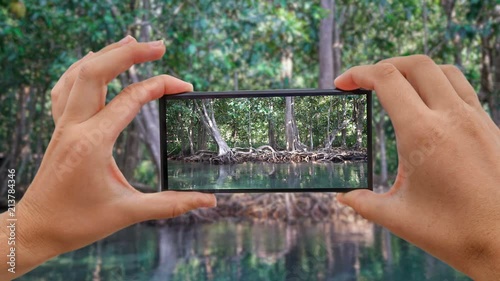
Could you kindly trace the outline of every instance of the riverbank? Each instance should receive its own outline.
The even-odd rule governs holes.
[[[312,151],[286,151],[276,150],[268,145],[264,145],[257,148],[233,148],[227,153],[223,155],[217,155],[217,152],[202,150],[188,156],[177,155],[169,156],[168,160],[182,161],[187,162],[199,162],[215,164],[235,164],[247,162],[289,163],[312,162],[332,162],[336,163],[355,162],[366,162],[368,159],[367,149],[357,149],[359,150],[337,148],[327,149],[323,149]]]
[[[306,219],[315,222],[322,222],[334,219],[338,221],[352,223],[364,223],[367,221],[359,215],[351,208],[341,204],[337,200],[334,193],[239,193],[235,194],[216,194],[218,203],[217,208],[195,210],[175,218],[157,221],[160,224],[167,224],[171,225],[204,222],[213,222],[228,219],[240,221],[251,221],[258,222],[274,220],[282,221],[293,224],[298,221]],[[382,191],[382,187],[375,188]]]

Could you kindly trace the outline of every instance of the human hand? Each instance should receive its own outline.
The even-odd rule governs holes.
[[[216,200],[213,194],[169,191],[151,194],[143,194],[133,188],[124,177],[118,168],[112,154],[113,146],[120,133],[133,119],[145,103],[159,98],[165,94],[169,94],[192,91],[192,85],[170,76],[161,75],[127,87],[106,106],[105,99],[108,83],[134,64],[160,59],[166,50],[162,42],[138,43],[130,36],[120,42],[110,45],[98,52],[89,54],[69,68],[52,90],[52,110],[56,127],[38,172],[31,185],[17,207],[18,227],[17,231],[18,239],[17,248],[19,259],[16,275],[11,277],[19,276],[31,268],[56,255],[79,248],[105,237],[129,225],[146,220],[174,217],[195,208],[216,206]]]
[[[379,99],[392,121],[396,134],[399,164],[396,182],[386,194],[377,194],[367,190],[358,190],[338,195],[338,201],[350,206],[364,217],[387,228],[397,235],[421,248],[459,270],[478,280],[500,280],[500,131],[482,108],[474,90],[460,71],[455,66],[437,65],[427,56],[418,55],[407,57],[399,57],[385,60],[373,65],[352,67],[334,81],[338,88],[348,90],[360,87],[375,90]]]

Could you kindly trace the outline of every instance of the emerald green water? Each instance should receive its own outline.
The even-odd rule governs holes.
[[[278,281],[287,280],[296,281],[315,280],[336,281],[359,280],[440,280],[470,280],[438,260],[400,239],[391,235],[388,231],[368,223],[349,223],[333,222],[314,224],[303,221],[293,225],[281,223],[218,222],[211,224],[198,224],[159,227],[143,225],[132,226],[89,246],[71,253],[64,254],[46,263],[18,280],[50,281],[69,280],[112,280],[225,281],[248,281],[263,280]]]
[[[290,189],[290,188],[307,190],[309,188],[366,188],[368,184],[368,168],[366,162],[344,163],[282,163],[248,162],[240,164],[224,165],[211,165],[207,163],[187,163],[176,161],[168,161],[167,167],[168,181],[168,189],[179,190],[222,189]]]

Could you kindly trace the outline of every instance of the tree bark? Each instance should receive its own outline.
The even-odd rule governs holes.
[[[346,148],[348,146],[346,145],[347,129],[345,125],[341,130],[341,135],[342,139],[341,146],[342,148]],[[347,101],[344,97],[342,104],[342,111],[345,115],[346,109],[346,105]]]
[[[500,60],[500,57],[495,58],[496,52],[494,44],[492,42],[492,36],[481,36],[481,78],[479,94],[479,98],[481,102],[487,105],[490,111],[493,121],[498,125],[500,121],[499,110],[497,103],[497,96],[500,90],[494,87],[495,83],[494,78],[499,78],[499,74],[494,73],[494,64],[498,65],[499,63],[493,60]],[[500,70],[495,70],[496,73]],[[495,82],[498,84],[498,81]]]
[[[211,136],[216,143],[218,147],[218,155],[220,156],[225,155],[231,151],[229,147],[223,138],[217,125],[214,115],[213,109],[211,105],[211,102],[206,99],[202,99],[201,102],[201,107],[195,102],[196,105],[200,114],[200,118],[206,128],[210,133]]]
[[[276,123],[273,114],[273,103],[272,99],[269,99],[270,104],[269,107],[268,122],[268,135],[269,145],[274,149],[278,148],[277,147],[276,132]]]
[[[380,161],[381,169],[380,178],[380,182],[383,186],[387,184],[388,176],[387,157],[386,148],[385,133],[384,129],[385,121],[385,111],[381,109],[379,116],[380,119],[375,123],[376,133],[378,139],[378,143],[380,151]]]
[[[355,147],[359,149],[360,148],[362,147],[362,139],[363,133],[362,135],[363,127],[363,121],[365,113],[365,108],[366,108],[364,99],[362,98],[358,98],[354,104],[355,108],[356,131],[356,143]]]
[[[345,10],[342,11],[340,17],[337,10],[336,0],[331,0],[332,2],[331,10],[333,15],[333,45],[332,44],[333,52],[333,74],[334,78],[341,74],[342,60],[342,49],[343,43],[341,37],[341,30],[340,26],[341,22],[341,18],[344,16]],[[333,86],[333,81],[332,84]]]
[[[294,97],[285,97],[285,126],[286,148],[289,152],[290,151],[298,150],[302,148],[302,146],[299,139],[297,126],[296,125],[294,110]]]
[[[492,117],[497,126],[500,127],[500,100],[499,102],[500,96],[500,36],[496,36],[495,48],[493,53],[494,69],[494,75],[493,73],[494,81],[493,92],[489,101]]]
[[[285,134],[286,148],[288,151],[292,151],[300,149],[300,143],[295,119],[294,108],[294,97],[285,97]],[[283,52],[281,60],[282,67],[281,76],[283,88],[289,88],[292,86],[293,56],[292,50],[290,48],[286,48]]]
[[[319,60],[320,64],[319,83],[319,88],[323,89],[334,88],[333,82],[334,76],[333,55],[332,47],[333,41],[333,19],[334,15],[332,10],[333,2],[332,0],[321,0],[321,7],[326,10],[330,11],[327,17],[321,20],[319,34]]]
[[[146,147],[149,152],[151,156],[152,161],[155,166],[158,176],[160,173],[161,160],[160,149],[160,145],[159,138],[160,140],[159,129],[159,116],[158,105],[156,101],[152,101],[144,105],[134,120],[135,125],[137,126],[140,133],[141,140],[145,143]],[[128,71],[129,76],[133,84],[134,83],[138,83],[140,79],[135,69],[135,66],[132,66]],[[158,187],[158,191],[160,191],[161,187],[159,183]]]

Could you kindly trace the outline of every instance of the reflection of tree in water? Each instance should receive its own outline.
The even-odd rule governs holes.
[[[469,281],[470,279],[412,245],[392,235],[387,231],[364,220],[347,220],[340,219],[321,223],[312,223],[301,220],[292,225],[279,222],[256,223],[227,221],[210,224],[190,224],[155,227],[140,225],[130,227],[111,236],[102,241],[71,253],[64,254],[43,265],[18,280],[144,280],[191,281],[222,280],[248,281],[263,280],[275,281],[292,280],[317,280],[321,281],[342,280],[359,280],[382,281],[401,280],[418,281],[423,280],[440,281],[444,280]]]
[[[269,223],[224,223],[220,223],[194,226],[189,228],[171,227],[164,227],[159,230],[159,258],[154,280],[187,280],[189,275],[190,280],[217,280],[222,278],[230,280],[259,280],[270,273],[268,280],[294,280],[325,280],[332,276],[356,276],[359,269],[359,257],[360,253],[358,244],[364,244],[372,239],[367,229],[372,229],[371,224],[335,224],[329,223],[314,225],[304,222],[294,225],[279,222]]]

